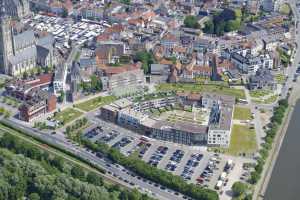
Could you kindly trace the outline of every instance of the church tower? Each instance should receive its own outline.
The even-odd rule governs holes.
[[[8,57],[12,55],[13,55],[13,48],[12,33],[10,21],[10,18],[6,15],[5,8],[3,1],[4,0],[0,0],[1,4],[0,17],[0,72],[3,73],[7,74],[8,72]]]

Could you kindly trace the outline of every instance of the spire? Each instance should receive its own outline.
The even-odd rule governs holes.
[[[6,17],[6,13],[5,4],[4,0],[0,0],[0,17],[2,18]]]

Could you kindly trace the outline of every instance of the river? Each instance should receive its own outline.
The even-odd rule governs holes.
[[[298,101],[296,105],[286,134],[283,142],[274,168],[271,177],[267,190],[265,194],[265,200],[300,200],[300,101]]]

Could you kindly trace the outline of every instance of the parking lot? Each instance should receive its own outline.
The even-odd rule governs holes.
[[[103,122],[102,120],[97,120],[97,124],[93,127],[97,127],[101,126],[101,130],[98,130],[99,134],[86,133],[85,138],[89,135],[93,135],[90,139],[95,142],[96,141],[103,142],[120,150],[125,155],[129,155],[134,152],[137,152],[137,155],[146,162],[153,166],[170,172],[181,177],[188,182],[215,189],[226,199],[230,199],[229,191],[231,190],[231,185],[236,181],[241,181],[242,176],[245,172],[242,167],[243,163],[250,160],[246,159],[216,154],[207,151],[205,147],[194,147],[157,140],[156,140],[139,135],[131,131],[110,123]],[[226,166],[229,160],[232,160],[230,166],[230,170],[227,170]],[[242,179],[247,179],[244,175]],[[221,186],[216,186],[221,183]]]
[[[204,169],[206,164],[211,156],[211,153],[206,152],[204,149],[195,148],[183,145],[174,144],[160,141],[156,141],[148,150],[144,155],[142,159],[146,162],[161,169],[171,172],[181,177],[187,181],[195,183],[197,178],[201,173]]]

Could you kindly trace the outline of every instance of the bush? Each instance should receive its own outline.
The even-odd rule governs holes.
[[[236,197],[238,197],[245,193],[247,189],[247,185],[245,183],[239,182],[235,182],[232,186],[233,195]]]

